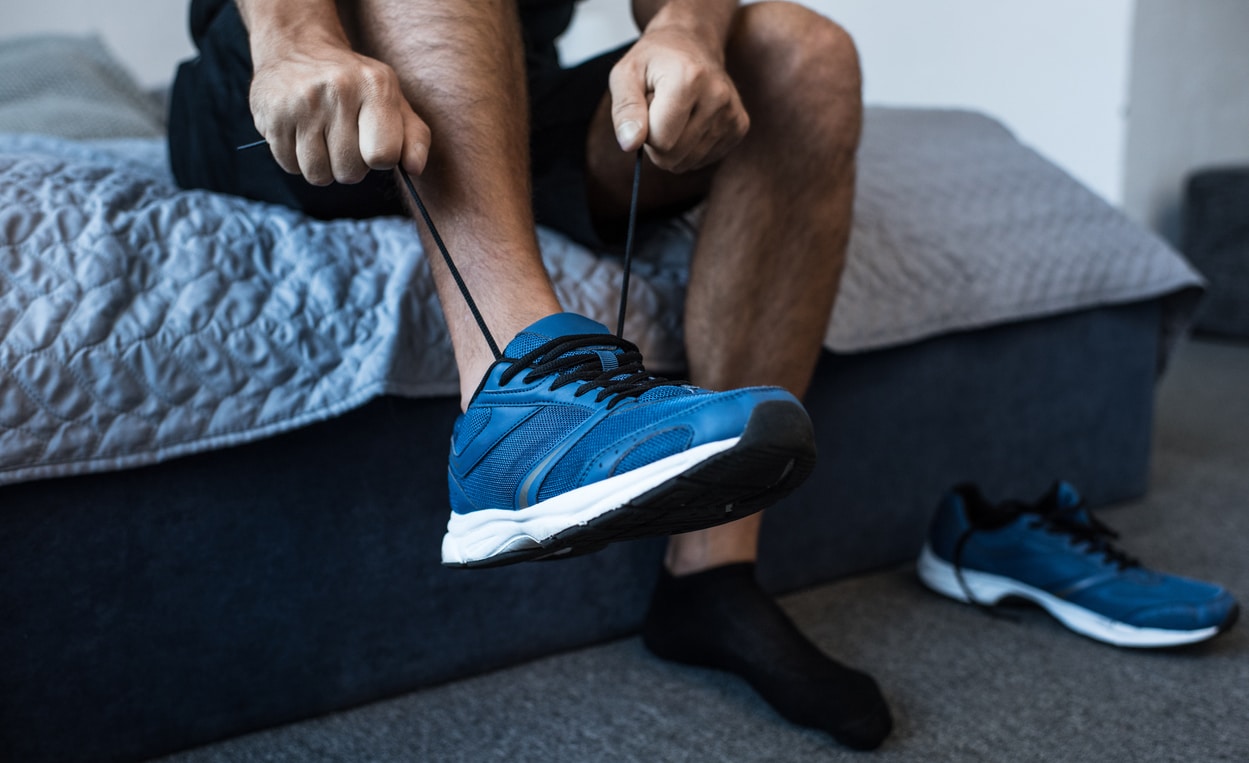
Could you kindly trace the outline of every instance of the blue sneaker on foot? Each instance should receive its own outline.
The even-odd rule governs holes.
[[[782,389],[762,386],[717,393],[655,377],[645,371],[636,347],[595,322],[575,314],[563,313],[543,318],[517,335],[490,369],[453,431],[448,476],[452,512],[442,547],[444,565],[478,567],[587,553],[614,541],[692,531],[732,521],[765,508],[799,485],[813,469],[815,450],[811,422],[799,400]]]
[[[1103,642],[1126,647],[1165,647],[1204,641],[1231,627],[1238,615],[1238,604],[1227,590],[1212,584],[1149,570],[1110,543],[1118,535],[1091,515],[1074,487],[1059,481],[1036,505],[1015,503],[989,504],[974,485],[961,485],[945,496],[938,508],[918,565],[919,578],[930,588],[953,599],[987,606],[1015,596],[1038,604],[1071,630]]]

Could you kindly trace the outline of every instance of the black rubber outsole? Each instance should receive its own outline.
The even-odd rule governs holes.
[[[767,401],[756,406],[739,441],[734,446],[711,457],[641,495],[583,525],[573,526],[541,542],[541,547],[504,552],[483,560],[445,566],[457,568],[486,568],[528,561],[559,560],[597,551],[614,542],[683,533],[712,527],[746,517],[772,505],[803,483],[814,467],[816,452],[811,420],[802,406],[784,401]]]

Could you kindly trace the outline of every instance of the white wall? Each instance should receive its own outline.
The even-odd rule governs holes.
[[[0,39],[42,33],[76,34],[99,34],[110,49],[136,76],[143,85],[149,87],[171,82],[177,62],[194,54],[189,37],[187,18],[188,0],[15,0],[0,0]]]
[[[1244,0],[1202,0],[1182,4],[1169,0],[1139,0],[1134,36],[1130,110],[1126,140],[1125,209],[1131,216],[1155,228],[1174,241],[1178,240],[1180,208],[1185,177],[1194,169],[1226,163],[1249,164],[1249,3]]]
[[[857,39],[864,64],[866,98],[873,103],[959,107],[982,110],[1003,120],[1016,134],[1116,204],[1121,197],[1128,44],[1134,0],[809,0],[808,4],[842,23]],[[1,0],[0,37],[47,31],[102,34],[114,52],[149,86],[169,81],[177,61],[193,53],[186,34],[186,0]],[[630,38],[634,34],[627,0],[589,0],[581,5],[579,16],[563,46],[566,59],[576,60]]]
[[[1004,121],[1019,137],[1114,203],[1120,202],[1130,35],[1134,0],[808,0],[804,3],[841,23],[856,38],[863,64],[866,98],[869,103],[970,108],[986,112]],[[632,31],[626,3],[621,0],[590,0],[582,4],[579,16],[562,48],[566,59],[576,60],[625,40]]]

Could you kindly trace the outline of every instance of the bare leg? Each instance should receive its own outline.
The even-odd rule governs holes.
[[[782,386],[802,397],[813,373],[843,267],[852,207],[856,151],[861,123],[860,79],[856,52],[850,37],[835,24],[801,7],[783,2],[747,6],[739,12],[727,49],[727,65],[752,120],[751,131],[734,152],[710,172],[651,184],[647,203],[660,208],[704,186],[709,190],[707,211],[694,255],[685,315],[687,353],[692,382],[714,390],[761,384]],[[755,560],[761,516],[756,514],[738,522],[671,538],[665,563],[678,576],[729,563]],[[588,148],[597,212],[608,219],[619,214],[629,161],[615,146],[607,113],[600,108]]]
[[[390,65],[397,72],[408,100],[432,130],[432,146],[426,170],[418,181],[422,197],[500,347],[527,325],[561,309],[539,255],[532,215],[528,158],[528,116],[521,34],[514,0],[446,0],[436,3],[412,3],[399,0],[360,0],[349,23],[365,52]],[[426,249],[460,370],[462,407],[466,404],[493,359],[480,331],[432,241],[426,240]]]
[[[695,252],[685,319],[691,378],[702,386],[721,389],[756,384],[780,384],[801,397],[810,382],[843,266],[851,212],[856,151],[861,121],[859,70],[853,44],[840,28],[803,8],[785,3],[751,5],[739,11],[727,50],[727,65],[751,118],[752,129],[742,143],[710,173],[707,213]],[[643,628],[643,641],[651,652],[667,660],[723,669],[746,679],[772,707],[794,723],[825,730],[842,743],[861,750],[878,747],[892,730],[892,716],[876,682],[868,675],[838,663],[805,637],[754,578],[760,518],[758,514],[728,525],[673,537]],[[662,185],[658,195],[685,190],[701,178],[684,176]],[[600,169],[612,161],[609,142],[598,137],[604,148]],[[617,183],[601,175],[603,187]]]

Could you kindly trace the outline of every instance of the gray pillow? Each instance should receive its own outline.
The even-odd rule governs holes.
[[[164,134],[163,110],[159,99],[143,91],[126,70],[112,57],[97,37],[33,36],[0,41],[0,132],[40,133],[68,138],[158,137]]]

